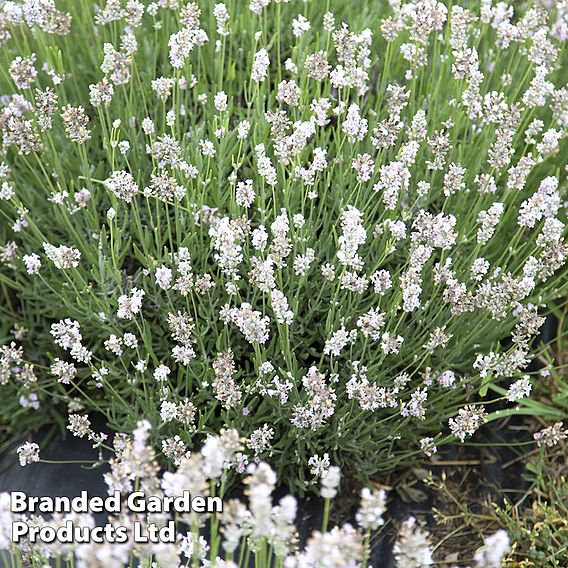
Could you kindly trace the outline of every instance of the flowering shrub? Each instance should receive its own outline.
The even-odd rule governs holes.
[[[3,420],[15,431],[29,421],[69,415],[70,430],[88,433],[88,413],[102,413],[115,431],[131,431],[142,416],[152,424],[151,441],[170,466],[181,463],[189,448],[222,427],[237,428],[246,438],[237,469],[256,459],[268,459],[290,485],[302,490],[322,476],[330,461],[364,476],[413,462],[450,439],[464,439],[498,413],[485,396],[495,383],[508,390],[496,400],[513,405],[532,391],[528,366],[547,303],[566,292],[565,167],[568,91],[562,84],[568,9],[565,2],[528,3],[520,8],[488,0],[451,7],[436,1],[373,3],[352,14],[347,3],[284,3],[253,0],[248,8],[237,3],[108,1],[104,3],[25,0],[0,3],[2,132],[0,281],[3,292],[1,370]]]

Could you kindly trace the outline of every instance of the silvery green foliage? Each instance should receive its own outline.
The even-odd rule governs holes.
[[[239,469],[258,458],[270,460],[288,483],[301,491],[316,483],[323,455],[363,476],[413,462],[449,440],[463,440],[499,414],[484,399],[519,405],[532,389],[529,365],[548,304],[566,290],[565,137],[568,98],[561,71],[565,67],[566,3],[516,5],[483,1],[450,8],[438,1],[376,3],[357,14],[337,0],[325,14],[321,3],[252,1],[250,8],[218,3],[110,1],[100,6],[87,0],[80,2],[0,2],[1,78],[0,282],[5,300],[0,317],[3,417],[14,433],[23,423],[42,423],[47,417],[102,412],[113,429],[129,432],[142,416],[153,425],[151,440],[170,466],[179,463],[188,449],[222,427],[236,427],[246,438]]]

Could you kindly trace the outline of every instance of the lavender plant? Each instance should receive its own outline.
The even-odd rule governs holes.
[[[106,2],[0,1],[1,168],[0,282],[5,299],[0,318],[2,418],[13,435],[50,417],[78,429],[90,413],[101,413],[114,431],[131,431],[143,416],[153,427],[149,436],[161,459],[172,467],[209,433],[236,427],[247,439],[238,470],[258,459],[268,459],[286,482],[300,492],[316,482],[330,461],[362,477],[415,462],[450,440],[465,440],[485,421],[517,411],[516,402],[530,395],[533,345],[551,301],[566,294],[565,161],[568,93],[566,86],[567,2],[464,2],[450,7],[434,0],[366,4],[354,12],[346,2],[205,2],[113,0]]]

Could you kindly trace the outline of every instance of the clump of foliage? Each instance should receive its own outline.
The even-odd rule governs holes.
[[[504,403],[512,405],[530,395],[532,379],[527,370],[548,303],[566,292],[565,164],[568,93],[566,86],[566,10],[564,4],[467,2],[449,7],[434,0],[366,4],[355,14],[345,2],[278,3],[261,0],[244,3],[111,1],[105,2],[0,2],[1,176],[0,281],[5,300],[0,316],[2,420],[15,433],[28,420],[64,419],[100,412],[115,431],[131,431],[142,416],[152,424],[151,441],[165,461],[177,464],[192,446],[223,427],[236,427],[247,439],[236,469],[257,458],[268,459],[289,484],[302,491],[334,462],[363,476],[409,464],[448,441],[468,437]],[[485,396],[493,384],[504,390],[497,400]]]

